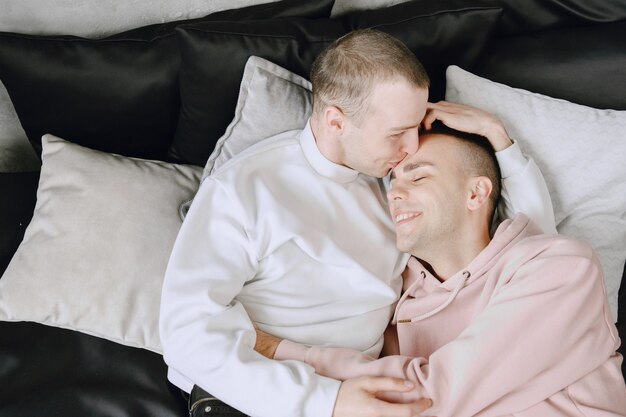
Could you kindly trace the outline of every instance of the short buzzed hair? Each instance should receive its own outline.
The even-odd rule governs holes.
[[[355,123],[359,123],[365,114],[369,103],[368,99],[377,83],[395,79],[402,79],[419,88],[427,89],[430,81],[425,70],[414,54],[399,40],[383,32],[372,29],[365,29],[351,32],[335,41],[318,56],[313,64],[310,76],[313,90],[313,113],[320,114],[326,106],[336,106],[345,114],[354,119]]]
[[[494,148],[487,138],[480,135],[459,131],[446,126],[441,121],[437,121],[432,124],[432,129],[420,132],[422,137],[435,134],[439,134],[452,137],[456,139],[464,145],[463,151],[458,153],[457,158],[459,163],[459,167],[468,177],[477,176],[484,176],[490,179],[492,186],[492,190],[489,197],[490,207],[490,222],[492,221],[501,193],[501,171],[496,157]]]

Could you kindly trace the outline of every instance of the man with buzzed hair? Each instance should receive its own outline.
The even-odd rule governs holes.
[[[313,114],[303,130],[287,132],[264,140],[230,159],[202,183],[177,238],[164,279],[161,308],[160,331],[169,380],[191,396],[190,406],[192,415],[243,415],[228,406],[255,417],[348,417],[352,415],[411,416],[428,406],[427,400],[401,405],[387,403],[375,397],[378,391],[404,391],[410,388],[401,380],[383,377],[344,382],[318,375],[304,363],[272,361],[255,352],[256,335],[253,321],[263,331],[304,344],[329,344],[378,355],[383,345],[383,334],[399,296],[407,257],[394,246],[395,236],[380,178],[418,149],[418,129],[427,110],[428,76],[413,54],[395,38],[375,30],[353,32],[333,43],[315,62],[311,75],[313,86]],[[450,110],[443,111],[452,120],[487,133],[496,142],[506,141],[503,157],[512,168],[509,207],[535,213],[553,223],[550,201],[540,173],[508,139],[494,134],[497,123],[476,113],[470,123]],[[342,404],[357,404],[349,414],[342,414]]]
[[[550,417],[555,416],[617,417],[626,415],[626,387],[621,373],[618,334],[610,315],[600,266],[592,248],[588,244],[565,236],[544,233],[522,213],[503,222],[491,239],[489,230],[500,191],[500,175],[497,160],[489,142],[481,137],[436,125],[420,137],[420,148],[393,170],[388,199],[395,226],[397,248],[412,255],[404,275],[403,294],[399,301],[385,341],[385,357],[378,359],[353,349],[308,347],[285,341],[278,346],[275,359],[299,359],[313,366],[319,374],[345,380],[366,375],[389,376],[413,381],[416,388],[407,393],[388,393],[384,398],[399,402],[430,398],[433,404],[422,415],[439,417],[482,416]]]

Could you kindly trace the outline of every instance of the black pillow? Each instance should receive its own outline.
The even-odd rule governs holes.
[[[180,109],[180,97],[178,89],[178,76],[180,57],[174,29],[180,24],[200,21],[262,19],[290,16],[321,17],[328,16],[335,0],[310,1],[286,0],[278,2],[213,13],[203,18],[147,26],[98,40],[69,36],[36,36],[11,33],[0,33],[0,78],[8,91],[20,121],[32,145],[40,154],[42,134],[51,133],[90,148],[131,156],[155,159],[164,159],[174,134]]]
[[[420,59],[431,77],[431,99],[443,99],[446,66],[454,63],[470,69],[480,55],[501,12],[499,8],[469,5],[478,3],[466,0],[444,0],[424,2],[420,0],[400,4],[387,8],[351,13],[335,19],[320,19],[315,21],[303,19],[280,19],[272,21],[241,22],[236,25],[226,25],[220,22],[209,22],[178,27],[182,59],[180,81],[182,102],[179,123],[170,153],[171,158],[178,162],[204,165],[219,138],[233,118],[240,83],[246,61],[250,55],[260,56],[304,77],[308,78],[311,65],[316,56],[332,41],[353,29],[373,27],[394,35],[405,43]]]
[[[477,66],[474,73],[497,82],[596,108],[622,110],[626,110],[626,21],[541,31],[498,39],[493,41],[481,64]]]
[[[167,368],[162,355],[143,349],[126,346],[94,336],[66,329],[52,327],[32,322],[0,322],[0,380],[3,384],[0,394],[0,417],[38,417],[42,415],[72,417],[178,417],[189,415],[180,390],[167,381]]]
[[[485,4],[500,7],[504,10],[502,17],[496,28],[499,35],[508,35],[524,33],[552,28],[587,25],[589,24],[614,22],[626,19],[626,2],[622,0],[604,0],[600,1],[578,0],[484,0]]]

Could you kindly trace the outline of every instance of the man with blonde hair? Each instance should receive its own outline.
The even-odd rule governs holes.
[[[313,90],[313,113],[311,117],[311,127],[321,152],[330,159],[364,174],[379,178],[383,177],[407,155],[416,152],[418,141],[418,127],[425,114],[429,83],[428,75],[414,55],[398,40],[382,32],[371,30],[364,30],[344,37],[320,54],[312,66],[311,79]]]
[[[422,90],[427,90],[429,86],[429,77],[420,63],[402,42],[382,32],[371,30],[356,31],[343,38],[332,47],[325,50],[316,58],[311,71],[311,81],[313,86],[314,104],[313,112],[315,117],[321,117],[324,109],[330,106],[336,107],[358,124],[363,122],[367,113],[368,100],[376,84],[383,82],[404,82],[413,87]]]
[[[311,367],[302,363],[272,361],[255,352],[256,335],[253,321],[265,332],[306,344],[331,344],[378,355],[382,347],[383,335],[401,288],[401,275],[408,257],[395,248],[393,223],[388,215],[384,189],[380,180],[418,147],[418,128],[427,110],[428,76],[413,54],[397,39],[376,30],[354,32],[334,42],[315,62],[312,72],[314,111],[303,130],[283,133],[265,140],[235,156],[202,183],[179,234],[166,272],[162,296],[160,330],[169,380],[191,396],[192,415],[243,415],[228,406],[255,417],[340,417],[354,415],[411,416],[428,406],[428,400],[398,405],[375,399],[378,391],[404,391],[410,388],[402,380],[391,378],[372,378],[343,382],[317,375]],[[521,166],[508,198],[511,207],[534,206],[528,202],[541,201],[539,211],[545,212],[547,193],[544,188],[522,187],[518,184],[543,184],[540,172],[520,155],[514,165]],[[511,154],[510,140],[499,131],[497,122],[484,114],[468,119],[448,111],[450,118],[482,131]],[[343,414],[343,404],[351,404],[349,413]],[[359,399],[368,398],[359,406]]]

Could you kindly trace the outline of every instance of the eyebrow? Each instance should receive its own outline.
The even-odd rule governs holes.
[[[433,163],[424,161],[419,161],[421,162],[416,162],[408,164],[403,167],[403,172],[406,173],[420,168],[427,167],[433,167],[434,165]],[[393,169],[390,176],[390,180],[396,178],[394,170]]]
[[[421,161],[405,165],[403,168],[403,172],[406,173],[413,170],[428,166],[429,167],[435,166],[434,165],[434,164],[429,162]]]

